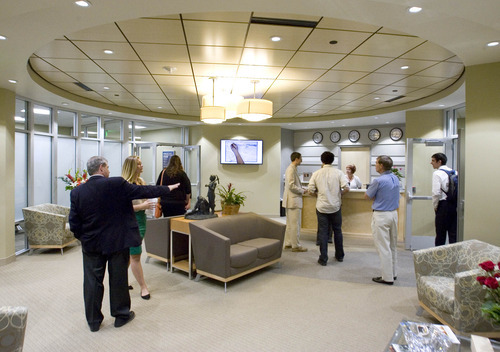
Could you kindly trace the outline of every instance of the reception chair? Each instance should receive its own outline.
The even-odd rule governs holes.
[[[419,250],[413,252],[418,298],[421,306],[440,322],[449,326],[458,334],[472,334],[493,337],[500,337],[500,326],[496,325],[482,315],[481,308],[484,301],[486,290],[476,281],[477,276],[484,275],[484,271],[479,267],[479,263],[490,260],[496,263],[500,261],[500,248],[477,240],[469,240],[463,242]]]
[[[70,208],[49,203],[33,206],[22,209],[25,223],[25,229],[28,239],[31,255],[33,250],[39,248],[57,248],[61,250],[61,256],[63,253],[63,248],[77,241],[73,234],[69,229],[68,218]]]

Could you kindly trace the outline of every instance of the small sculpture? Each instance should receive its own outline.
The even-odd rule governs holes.
[[[211,175],[210,177],[210,181],[208,185],[204,186],[209,188],[208,189],[207,195],[210,212],[210,214],[214,214],[215,206],[215,191],[219,183],[219,179],[217,175]]]
[[[215,217],[217,217],[217,214],[210,213],[209,204],[207,200],[203,197],[198,195],[197,200],[197,201],[192,211],[191,211],[185,215],[186,220],[187,219],[191,219],[198,220],[207,219]]]

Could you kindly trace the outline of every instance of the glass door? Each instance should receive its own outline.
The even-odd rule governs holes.
[[[406,188],[407,192],[405,242],[406,249],[414,250],[419,249],[433,247],[435,238],[435,224],[434,226],[435,215],[432,203],[432,177],[434,170],[430,164],[432,154],[440,152],[444,153],[448,158],[447,166],[456,169],[457,159],[456,138],[426,139],[407,138],[407,151]]]
[[[143,170],[142,177],[147,184],[155,185],[158,178],[163,168],[167,166],[171,155],[178,155],[181,159],[183,167],[191,182],[192,192],[192,199],[191,203],[192,207],[196,204],[197,197],[201,194],[201,158],[199,145],[181,145],[161,143],[138,143],[136,142],[134,146],[134,153],[140,157],[143,164]]]

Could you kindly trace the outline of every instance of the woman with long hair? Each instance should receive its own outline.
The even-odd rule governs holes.
[[[141,261],[142,246],[130,247],[130,266],[133,274],[140,286],[142,299],[149,300],[151,296],[145,281],[142,268]],[[143,170],[142,162],[138,156],[128,156],[125,161],[122,168],[122,177],[130,183],[141,185],[145,185],[144,181],[140,176]],[[145,210],[153,208],[154,203],[147,200],[133,200],[133,206],[138,224],[141,238],[144,238],[146,230],[146,217]],[[130,285],[129,288],[133,288]]]
[[[180,183],[180,186],[176,189],[170,192],[167,197],[161,197],[161,204],[164,217],[179,215],[184,215],[191,205],[191,183],[187,175],[183,169],[180,157],[177,155],[173,155],[170,159],[168,166],[160,174],[156,183],[157,185],[161,184],[165,186]]]

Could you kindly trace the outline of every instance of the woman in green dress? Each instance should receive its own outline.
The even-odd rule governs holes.
[[[130,247],[130,266],[133,274],[140,286],[142,299],[149,300],[151,296],[144,279],[143,271],[141,261],[142,246]],[[142,162],[138,156],[128,156],[125,161],[122,168],[122,177],[129,182],[139,185],[145,185],[144,181],[140,176],[143,170]],[[154,208],[154,203],[148,200],[133,200],[133,206],[138,224],[141,238],[144,238],[146,227],[146,217],[145,210]]]

